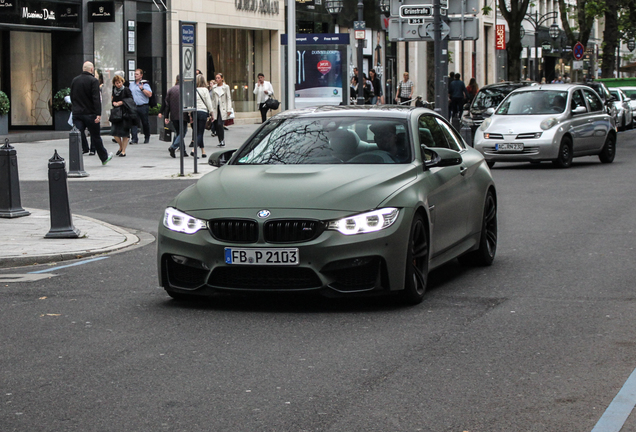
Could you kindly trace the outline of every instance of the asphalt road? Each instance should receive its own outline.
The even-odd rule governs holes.
[[[636,367],[636,296],[634,292],[636,224],[636,130],[619,134],[616,162],[604,166],[595,158],[576,159],[571,169],[556,169],[550,164],[497,164],[493,170],[499,197],[499,249],[492,268],[465,268],[454,262],[433,273],[427,299],[417,307],[403,307],[386,299],[344,301],[287,296],[224,297],[194,305],[172,301],[157,284],[154,243],[81,265],[53,270],[50,278],[31,283],[1,283],[0,384],[0,431],[393,431],[591,431]],[[72,182],[69,186],[73,212],[154,235],[165,204],[189,181]],[[21,182],[23,206],[48,208],[48,190],[46,182]],[[622,431],[636,431],[636,418],[632,414]],[[42,266],[1,272],[42,270]]]

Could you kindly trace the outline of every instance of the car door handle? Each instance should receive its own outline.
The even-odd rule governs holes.
[[[467,167],[463,166],[461,166],[460,169],[460,173],[463,177],[465,175],[467,171]]]

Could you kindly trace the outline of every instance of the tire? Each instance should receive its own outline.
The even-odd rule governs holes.
[[[483,213],[479,249],[460,256],[459,260],[462,265],[467,265],[490,266],[493,262],[496,254],[498,234],[497,223],[497,204],[495,194],[489,190],[485,200]]]
[[[495,166],[495,162],[493,161],[487,161],[487,164],[489,168],[493,168]]]
[[[408,245],[406,265],[404,289],[400,293],[401,300],[405,303],[412,305],[421,303],[426,292],[428,276],[429,252],[429,236],[428,227],[424,219],[421,215],[417,214],[414,218],[411,228]]]
[[[616,151],[616,137],[613,133],[609,133],[607,137],[604,146],[599,154],[599,158],[602,163],[612,163],[615,157]]]
[[[562,139],[557,159],[553,161],[553,164],[561,168],[569,168],[572,164],[573,155],[572,152],[572,142],[570,137],[566,136]]]
[[[626,117],[624,114],[622,117],[621,126],[617,129],[620,131],[625,131],[627,129],[626,122]]]

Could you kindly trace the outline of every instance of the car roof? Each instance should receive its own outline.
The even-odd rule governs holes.
[[[514,91],[516,92],[525,91],[568,91],[572,89],[580,88],[582,86],[578,84],[540,84],[540,85],[528,87],[529,88],[520,88]]]
[[[361,106],[349,105],[323,105],[325,106],[308,107],[284,111],[275,116],[278,118],[290,118],[313,117],[317,116],[324,117],[359,117],[361,116],[368,117],[404,119],[409,119],[413,114],[428,113],[438,115],[437,113],[427,108],[413,107],[409,107],[394,105],[365,105]]]
[[[511,89],[510,91],[518,88],[537,85],[538,83],[531,81],[507,81],[485,85],[480,88],[480,90],[493,89],[497,89],[501,88],[502,90]]]

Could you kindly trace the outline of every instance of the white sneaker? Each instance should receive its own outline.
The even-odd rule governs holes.
[[[226,142],[222,141],[217,145],[220,147],[225,147],[225,143]]]
[[[113,154],[111,151],[108,155],[107,159],[101,163],[103,164],[101,165],[105,165],[113,158]]]

